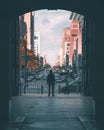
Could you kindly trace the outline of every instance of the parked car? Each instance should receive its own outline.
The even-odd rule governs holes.
[[[33,80],[35,78],[33,76],[29,76],[27,79],[28,82]]]
[[[42,76],[42,79],[45,80],[47,79],[47,76]]]
[[[60,87],[59,93],[60,91],[60,93],[69,94],[70,90],[69,92],[69,86],[65,86],[67,85]]]
[[[31,73],[30,76],[33,76],[35,80],[36,77],[36,74]]]
[[[40,80],[41,78],[41,76],[40,75],[36,75],[36,80]]]
[[[60,79],[56,79],[56,83],[62,83],[62,80]]]
[[[68,85],[66,85],[60,88],[60,92],[65,93],[65,94],[68,93],[72,92],[76,92],[78,84],[78,82],[74,80],[70,82],[69,81]]]

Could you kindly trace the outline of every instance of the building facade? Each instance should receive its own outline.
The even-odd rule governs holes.
[[[63,65],[72,66],[74,65],[72,64],[76,64],[77,68],[79,64],[78,61],[78,57],[79,55],[81,60],[82,52],[82,27],[81,29],[80,24],[78,20],[72,20],[71,25],[70,23],[70,28],[65,28],[63,32],[62,45],[63,53],[63,57],[62,55],[63,59]],[[80,59],[80,63],[81,65],[81,61]]]
[[[31,49],[31,12],[24,14],[24,22],[26,22],[27,32],[25,38],[27,42],[27,49]]]
[[[69,55],[70,46],[69,48],[70,44],[70,29],[69,28],[65,28],[63,31],[62,44],[62,51],[63,49],[62,58],[62,65],[65,65],[66,63],[66,55]]]
[[[34,38],[34,54],[37,56],[41,55],[40,54],[40,32],[36,31],[34,33],[35,37]]]

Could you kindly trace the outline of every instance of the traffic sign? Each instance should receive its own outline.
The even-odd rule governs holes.
[[[31,57],[27,55],[23,56],[22,55],[22,59],[26,61],[31,60]]]

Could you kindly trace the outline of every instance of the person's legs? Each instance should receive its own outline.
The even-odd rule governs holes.
[[[52,96],[56,96],[54,94],[54,85],[52,83]]]
[[[50,96],[50,83],[49,85],[48,88],[49,86],[48,91],[48,96]]]

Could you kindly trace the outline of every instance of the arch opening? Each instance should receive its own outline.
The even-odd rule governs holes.
[[[42,10],[38,10],[26,13],[20,16],[19,17],[19,45],[18,49],[19,52],[17,56],[19,62],[18,67],[18,76],[17,80],[19,88],[18,90],[20,95],[23,93],[32,93],[36,92],[41,93],[41,83],[43,86],[43,81],[44,83],[45,89],[48,93],[48,89],[46,83],[46,78],[48,74],[47,69],[49,72],[49,69],[53,69],[54,72],[56,76],[56,93],[58,93],[59,89],[58,89],[60,85],[62,93],[69,93],[69,88],[71,92],[84,93],[85,81],[86,78],[83,65],[85,61],[86,54],[85,50],[86,46],[85,42],[86,38],[85,33],[86,30],[84,16],[80,14],[73,12],[59,9],[55,10],[51,10],[43,9]],[[68,90],[65,90],[66,86],[67,83],[69,87]],[[31,90],[29,89],[29,85],[33,89]]]
[[[49,23],[50,19],[46,19],[48,15],[45,15],[45,19],[42,19],[44,23],[40,28],[41,28],[38,32],[36,26],[36,25],[32,23],[32,19],[34,22],[39,21],[36,23],[39,23],[40,14],[38,15],[39,12],[44,11],[42,10],[38,10],[33,12],[29,12],[20,16],[19,17],[19,21],[20,20],[18,25],[19,29],[19,45],[17,51],[19,52],[17,56],[17,58],[19,62],[17,71],[17,79],[18,95],[30,94],[39,93],[43,94],[44,93],[48,93],[47,85],[45,84],[44,90],[46,91],[42,92],[41,85],[42,84],[43,86],[44,80],[46,84],[46,80],[47,70],[53,69],[56,75],[57,78],[58,76],[58,81],[56,89],[56,93],[60,94],[59,89],[60,83],[61,85],[60,77],[64,77],[65,79],[65,83],[64,87],[67,85],[69,85],[71,81],[67,82],[67,78],[72,80],[72,82],[75,81],[74,84],[75,87],[74,92],[77,93],[85,93],[85,91],[89,91],[90,91],[88,87],[87,90],[86,90],[88,74],[87,73],[88,71],[86,66],[85,68],[85,66],[88,61],[87,62],[88,47],[86,44],[86,22],[83,15],[72,12],[70,12],[70,15],[68,19],[70,21],[64,28],[63,26],[62,30],[62,34],[60,39],[62,39],[61,44],[61,52],[63,60],[63,63],[61,60],[59,63],[59,54],[57,57],[57,61],[54,65],[48,62],[47,61],[46,55],[42,56],[43,55],[39,55],[40,50],[39,52],[40,44],[39,46],[41,36],[39,31],[43,30],[44,31],[43,35],[45,35],[46,28],[43,28],[44,24]],[[66,91],[62,89],[61,93],[67,94],[71,94],[69,90]],[[78,87],[78,83],[80,79],[81,84],[82,82],[81,91]],[[51,11],[55,12],[60,10],[44,10],[49,12]],[[34,16],[39,15],[37,19],[33,18],[34,14],[36,15]],[[30,25],[35,25],[35,27],[31,29]],[[28,35],[33,38],[28,40]],[[57,76],[57,72],[59,73],[61,70],[60,75]],[[27,34],[28,32],[29,30],[32,34]],[[44,65],[43,67],[43,59],[45,59],[44,62],[45,67]],[[53,22],[55,21],[55,18],[52,18]],[[59,25],[60,21],[57,23],[57,27]],[[80,44],[80,50],[78,50],[79,46],[79,42]],[[40,81],[42,77],[43,76],[42,82]],[[70,50],[70,45],[73,48],[71,49]],[[47,47],[46,45],[41,48]],[[48,41],[52,41],[49,38]],[[55,42],[59,41],[54,38],[56,40]],[[72,87],[72,93],[73,91],[73,87]],[[46,27],[49,29],[49,26]],[[78,55],[79,57],[79,62],[78,59]],[[70,22],[70,26],[68,25]],[[48,32],[47,34],[50,36]],[[70,55],[70,51],[72,51],[71,53]],[[53,57],[51,58],[51,62]],[[63,10],[66,12],[68,11]],[[69,44],[73,44],[73,47],[72,45]],[[52,50],[52,45],[51,48]],[[63,47],[63,52],[62,50]],[[54,48],[52,51],[53,52]],[[47,53],[50,54],[52,53]],[[89,95],[92,96],[94,95]]]

